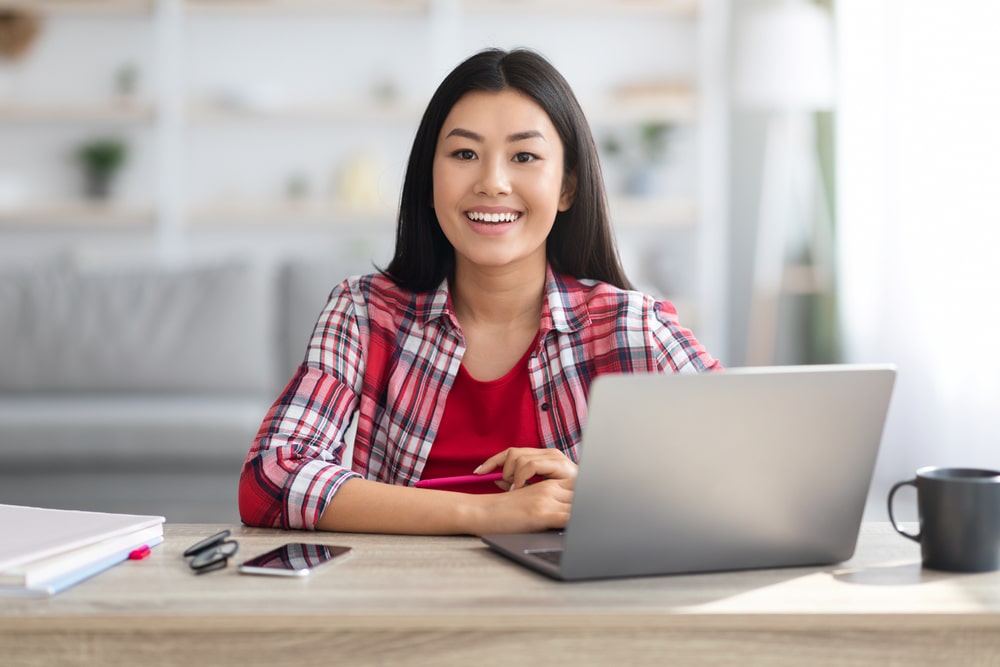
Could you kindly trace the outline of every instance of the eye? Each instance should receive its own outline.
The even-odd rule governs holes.
[[[473,160],[476,156],[475,152],[470,149],[459,149],[451,153],[451,156],[463,161]]]
[[[519,152],[513,156],[513,161],[516,163],[526,163],[531,162],[538,159],[536,155],[526,152]]]

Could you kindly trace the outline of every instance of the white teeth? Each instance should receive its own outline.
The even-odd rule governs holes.
[[[521,214],[516,212],[494,213],[493,214],[475,211],[470,211],[466,214],[469,219],[473,221],[491,223],[512,222],[518,219]]]

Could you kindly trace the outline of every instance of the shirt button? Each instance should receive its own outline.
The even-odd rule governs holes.
[[[540,405],[540,409],[544,412],[548,412],[550,408],[550,404],[548,402],[544,402]]]

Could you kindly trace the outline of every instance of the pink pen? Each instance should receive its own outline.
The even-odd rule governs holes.
[[[465,475],[449,477],[433,478],[419,481],[414,484],[418,488],[445,488],[451,486],[473,483],[498,481],[503,478],[503,472],[494,472],[478,475]]]

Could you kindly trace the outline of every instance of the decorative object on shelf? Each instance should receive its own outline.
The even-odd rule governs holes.
[[[41,20],[35,12],[24,7],[0,5],[0,104],[14,97],[14,81],[16,64],[29,50],[35,41],[41,29]]]
[[[139,71],[138,66],[134,63],[129,62],[119,67],[115,74],[115,93],[119,102],[127,104],[134,101],[137,93],[139,78]]]
[[[18,206],[22,203],[24,187],[20,175],[14,172],[6,172],[0,171],[0,212],[16,210]]]
[[[649,196],[663,194],[667,189],[667,159],[671,126],[661,121],[646,121],[637,128],[639,152],[629,180],[629,193],[638,196]]]
[[[827,9],[803,0],[789,0],[755,8],[737,28],[735,61],[734,96],[737,105],[766,112],[768,121],[757,226],[747,364],[768,365],[775,362],[780,297],[783,293],[827,290],[832,283],[832,228],[826,194],[820,176],[815,137],[815,112],[831,110],[835,102],[834,45],[832,20]],[[807,284],[790,285],[790,258],[809,257]]]
[[[41,29],[41,20],[35,12],[21,6],[7,7],[0,5],[0,58],[15,61],[23,57],[31,47]]]
[[[294,172],[287,177],[285,191],[286,197],[289,202],[301,202],[306,199],[310,190],[308,178],[303,172]]]
[[[398,104],[401,96],[398,84],[391,77],[384,77],[377,80],[371,89],[372,99],[379,105],[388,107],[393,106]]]
[[[363,210],[376,209],[379,205],[379,180],[380,166],[376,157],[369,152],[363,151],[348,159],[337,172],[335,193],[338,200],[345,205],[351,208]]]
[[[103,200],[110,196],[115,177],[127,159],[128,147],[123,140],[116,138],[99,138],[87,142],[78,147],[76,155],[83,169],[84,181],[84,192],[87,197],[92,199]]]
[[[210,96],[217,106],[233,111],[257,114],[275,113],[287,108],[290,102],[288,94],[282,86],[265,81],[258,81],[219,90]]]
[[[599,151],[601,159],[601,167],[606,189],[609,195],[616,195],[626,191],[625,164],[625,148],[619,137],[612,132],[603,136],[599,141]]]
[[[668,138],[671,127],[664,122],[648,122],[639,127],[640,132],[641,144],[646,160],[651,163],[657,163],[662,161],[666,157],[668,145]]]

